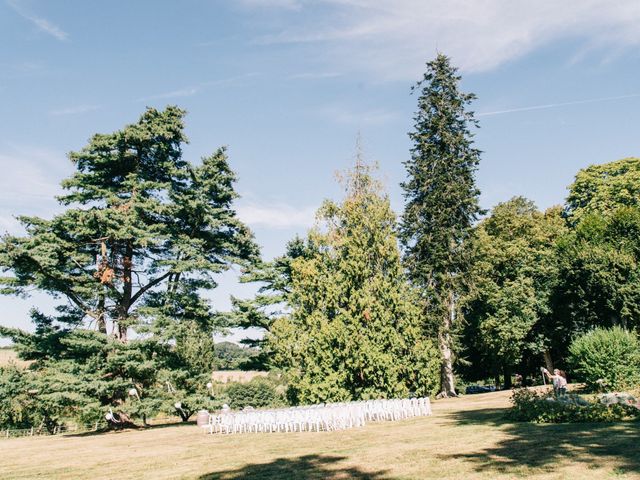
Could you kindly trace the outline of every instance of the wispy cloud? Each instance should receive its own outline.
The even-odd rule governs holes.
[[[302,1],[298,0],[238,0],[238,3],[242,6],[246,8],[258,8],[262,9],[267,8],[281,8],[293,10],[297,10],[301,9],[302,5]]]
[[[399,118],[399,113],[382,109],[360,110],[352,110],[340,105],[331,105],[320,110],[320,114],[332,121],[338,123],[358,126],[386,124]]]
[[[260,75],[254,71],[249,73],[211,81],[203,82],[197,84],[174,90],[140,98],[137,99],[139,102],[192,96],[199,93],[208,87],[228,85],[233,85],[243,80]]]
[[[193,96],[201,90],[201,86],[192,86],[175,90],[140,98],[136,101],[145,101],[165,99],[183,97]]]
[[[640,97],[640,94],[630,94],[618,96],[605,97],[572,101],[538,105],[532,106],[522,107],[486,112],[482,112],[477,114],[478,117],[487,116],[492,116],[512,113],[555,108],[566,106],[578,105],[595,103],[606,102],[625,99],[636,98]]]
[[[16,13],[33,24],[41,31],[55,38],[60,41],[65,41],[69,39],[69,34],[53,23],[46,19],[32,14],[23,8],[22,4],[17,0],[7,0],[7,5],[13,9]]]
[[[15,233],[20,230],[18,222],[14,220],[15,215],[25,214],[30,215],[49,216],[59,208],[54,198],[62,192],[59,182],[72,171],[72,166],[63,153],[58,152],[38,147],[19,145],[5,144],[0,151],[0,201],[0,230]]]
[[[277,30],[269,26],[270,32],[255,39],[262,43],[299,43],[311,50],[318,60],[339,71],[355,70],[375,73],[378,79],[416,79],[423,70],[425,61],[440,51],[452,56],[456,65],[469,72],[490,70],[560,39],[577,40],[576,45],[600,49],[603,53],[640,47],[640,3],[636,0],[619,0],[615,2],[604,0],[540,0],[533,2],[522,0],[452,0],[445,2],[434,0],[396,0],[392,2],[381,2],[377,0],[319,0],[315,2],[301,2],[297,4],[302,10],[314,8],[310,15],[297,15],[295,26]],[[323,3],[323,8],[317,8],[317,3]]]
[[[101,108],[99,105],[77,105],[79,106],[74,106],[58,109],[56,109],[49,111],[49,114],[55,116],[76,115],[98,110]]]
[[[293,80],[301,80],[308,79],[310,80],[319,79],[336,78],[342,76],[342,73],[332,72],[304,72],[300,73],[293,74],[286,78]]]
[[[284,203],[262,204],[251,202],[238,205],[236,209],[240,219],[249,225],[276,229],[301,228],[310,228],[314,223],[317,207],[295,207]]]

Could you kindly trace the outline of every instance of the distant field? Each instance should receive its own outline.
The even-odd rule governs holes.
[[[244,383],[249,381],[253,378],[259,376],[267,376],[269,372],[259,371],[252,371],[230,370],[222,370],[218,371],[214,371],[212,375],[212,380],[224,383],[233,382],[239,382]]]
[[[509,392],[495,392],[433,402],[434,416],[384,423],[372,423],[358,429],[330,432],[223,435],[207,435],[192,424],[157,427],[143,430],[81,436],[0,439],[0,476],[3,480],[43,478],[52,479],[220,479],[357,479],[364,480],[411,479],[594,479],[640,479],[639,421],[611,424],[575,424],[543,425],[509,422],[503,416],[508,403]]]
[[[26,367],[31,363],[27,361],[23,361],[18,359],[15,351],[11,349],[4,348],[0,348],[0,366],[6,365],[12,361],[16,363],[19,366]]]

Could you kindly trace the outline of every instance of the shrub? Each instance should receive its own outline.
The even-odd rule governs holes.
[[[253,378],[250,382],[244,383],[232,383],[225,389],[225,393],[229,400],[229,406],[234,409],[240,409],[248,406],[257,407],[274,407],[283,405],[283,398],[282,394],[278,392],[276,386],[273,381],[265,378]]]
[[[574,369],[577,379],[584,381],[590,389],[601,389],[605,386],[613,390],[622,390],[636,386],[640,383],[640,342],[635,334],[618,327],[610,329],[597,328],[580,336],[573,341],[569,349],[570,353],[569,360]]]
[[[599,402],[592,403],[580,396],[570,394],[556,398],[548,392],[537,393],[533,390],[522,388],[514,391],[511,400],[513,406],[506,415],[512,420],[539,423],[567,423],[590,422],[607,422],[618,421],[632,417],[640,417],[640,410],[634,406],[623,404],[606,404]]]

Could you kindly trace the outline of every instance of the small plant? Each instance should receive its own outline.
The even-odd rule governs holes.
[[[578,379],[584,381],[589,389],[599,391],[611,390],[618,391],[635,387],[640,384],[640,342],[636,334],[618,327],[614,327],[610,329],[597,328],[580,336],[573,341],[570,347],[570,362]]]

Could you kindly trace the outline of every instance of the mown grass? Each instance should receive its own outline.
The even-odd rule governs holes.
[[[508,405],[508,392],[499,392],[433,402],[434,416],[391,423],[370,424],[363,428],[339,432],[259,434],[219,436],[206,435],[192,425],[181,425],[95,435],[0,440],[0,479],[54,478],[59,479],[99,478],[174,479],[348,479],[427,479],[506,478],[567,479],[640,478],[639,423],[542,425],[514,423],[504,419],[504,410]]]

